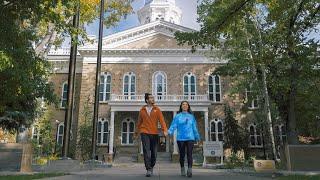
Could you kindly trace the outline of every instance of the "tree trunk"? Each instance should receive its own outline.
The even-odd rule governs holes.
[[[298,69],[296,62],[292,62],[294,63],[291,66],[291,75],[290,90],[289,97],[288,116],[288,143],[291,144],[299,144],[298,137],[296,126],[295,104],[295,103],[297,91],[297,84],[296,80],[298,72],[297,67]]]

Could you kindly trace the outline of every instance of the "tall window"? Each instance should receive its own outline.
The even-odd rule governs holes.
[[[63,83],[62,87],[61,102],[61,106],[60,104],[61,108],[66,108],[67,104],[67,100],[68,86],[67,82],[65,82],[66,83]]]
[[[123,95],[125,95],[125,98],[130,99],[134,99],[134,96],[136,92],[136,77],[134,73],[130,72],[124,75],[123,86]]]
[[[285,127],[283,124],[279,124],[281,125],[276,125],[274,128],[274,133],[276,144],[276,149],[277,151],[276,158],[279,159],[281,158],[280,151],[281,153],[281,146],[284,145],[284,144],[287,140],[286,132]]]
[[[250,147],[262,147],[262,134],[260,130],[255,124],[250,124],[252,125],[249,125]]]
[[[209,82],[208,81],[209,91],[209,99],[210,101],[219,102],[221,101],[221,83],[220,76],[216,75],[210,75],[208,80]]]
[[[165,73],[160,71],[156,72],[155,72],[153,76],[153,82],[152,87],[153,95],[155,95],[157,99],[163,99],[162,95],[163,96],[167,94],[167,78]]]
[[[275,133],[277,144],[281,144],[285,143],[287,138],[286,133],[285,127],[282,123],[281,125],[276,125],[275,128]]]
[[[190,99],[194,99],[194,95],[196,95],[196,79],[195,75],[189,72],[190,73],[185,74],[183,80],[183,88],[184,96],[187,96],[189,100]]]
[[[135,128],[135,124],[133,120],[129,118],[128,118],[122,121],[122,142],[121,140],[122,145],[132,145],[133,143],[133,137]]]
[[[252,87],[252,84],[250,84],[250,85],[246,90],[246,96],[247,104],[249,109],[255,109],[259,107],[258,102],[258,96],[256,95],[255,94]]]
[[[32,139],[38,142],[39,144],[39,138],[40,134],[39,129],[37,125],[34,125],[32,128]]]
[[[104,74],[100,76],[100,81],[99,100],[102,101],[106,101],[110,100],[111,90],[111,74],[109,73],[104,73]]]
[[[64,129],[64,124],[62,123],[61,122],[58,126],[57,132],[57,136],[56,141],[57,139],[57,144],[62,145],[63,143]]]
[[[221,120],[219,119],[215,119],[210,121],[210,141],[223,141],[223,125]]]
[[[108,144],[109,136],[109,123],[107,119],[103,118],[99,118],[98,125],[98,131],[97,136],[98,134],[97,143],[97,144],[101,145],[105,145]]]

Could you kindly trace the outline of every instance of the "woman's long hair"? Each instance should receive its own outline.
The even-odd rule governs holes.
[[[188,101],[182,101],[180,105],[180,107],[178,113],[179,113],[183,112],[182,108],[182,104],[185,103],[189,104],[188,105],[188,109],[187,112],[190,112],[188,113],[193,114],[192,110],[191,109],[190,105]]]

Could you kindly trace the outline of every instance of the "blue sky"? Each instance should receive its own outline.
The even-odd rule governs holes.
[[[176,0],[176,4],[182,11],[182,25],[193,29],[199,29],[199,25],[196,20],[197,20],[197,15],[196,11],[197,5],[197,0]],[[139,23],[137,15],[137,11],[141,8],[142,8],[144,4],[144,0],[135,0],[132,5],[134,10],[134,13],[130,15],[125,19],[119,22],[117,26],[108,29],[104,29],[104,36],[111,34],[131,28],[139,25]],[[88,35],[94,35],[98,36],[98,21],[99,20],[95,21],[91,24],[85,27]]]

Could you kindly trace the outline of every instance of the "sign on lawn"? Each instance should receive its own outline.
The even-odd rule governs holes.
[[[223,156],[223,144],[222,142],[206,141],[208,142],[204,142],[203,147],[203,155],[209,157],[219,157]]]

